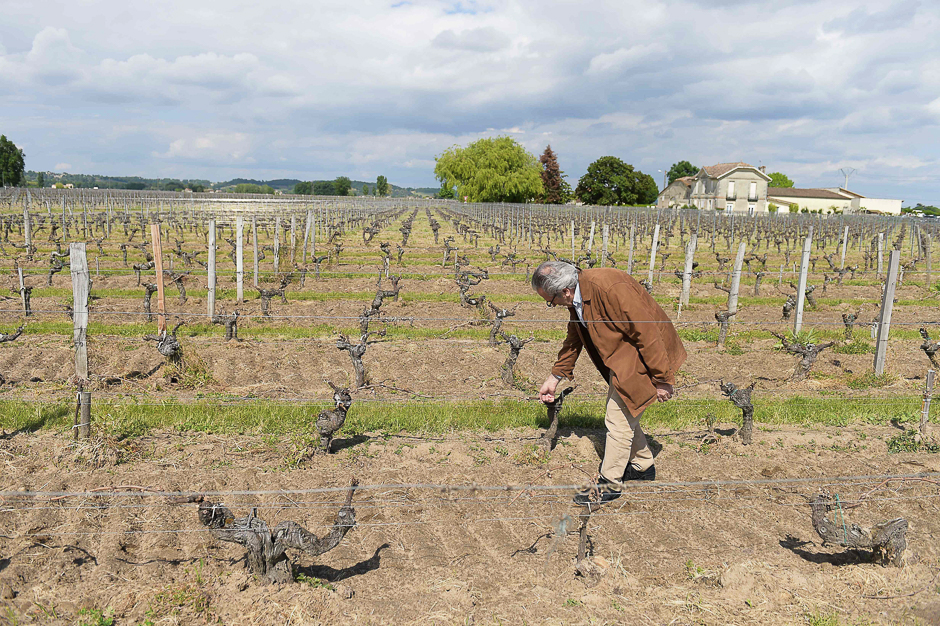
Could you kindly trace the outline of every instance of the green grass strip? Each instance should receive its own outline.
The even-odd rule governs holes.
[[[112,402],[96,400],[93,396],[92,413],[93,430],[96,435],[120,438],[142,436],[155,431],[200,432],[217,434],[280,435],[312,432],[316,417],[327,403],[302,404],[264,400],[226,404],[211,400],[186,403],[152,400],[145,397]],[[430,433],[546,427],[546,409],[536,401],[503,400],[499,401],[446,402],[413,400],[400,402],[357,402],[350,411],[342,433],[352,435],[370,432],[399,433]],[[887,425],[891,422],[912,424],[918,421],[921,399],[916,396],[883,399],[834,397],[817,398],[755,399],[756,440],[777,426],[847,426],[853,424]],[[644,427],[654,431],[704,428],[707,413],[716,415],[720,423],[740,422],[741,412],[724,399],[679,399],[651,407],[644,415]],[[0,400],[0,425],[4,430],[23,431],[54,430],[66,432],[71,429],[74,406],[71,402],[34,403],[15,400]],[[562,427],[604,429],[604,403],[599,400],[576,400],[566,404],[560,420]]]

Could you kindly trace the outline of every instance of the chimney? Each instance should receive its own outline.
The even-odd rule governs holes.
[[[759,168],[759,169],[762,173],[766,173],[766,166],[761,165]]]

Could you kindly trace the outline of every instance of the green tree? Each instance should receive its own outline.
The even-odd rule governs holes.
[[[570,196],[566,197],[564,186],[564,176],[558,164],[556,155],[548,145],[539,160],[544,169],[541,174],[542,183],[544,191],[543,202],[549,204],[561,204],[566,203]],[[570,184],[568,188],[570,191]]]
[[[693,176],[699,172],[701,168],[694,166],[688,161],[683,160],[676,163],[669,170],[667,175],[669,185],[679,178],[687,176]]]
[[[344,176],[340,176],[335,179],[333,183],[334,187],[334,191],[336,196],[348,196],[351,188],[351,181],[348,177]]]
[[[42,188],[44,188],[45,182],[44,177],[44,173],[40,171],[37,175],[37,187]]]
[[[299,182],[295,184],[293,189],[293,193],[299,195],[312,195],[312,182]]]
[[[0,186],[16,186],[25,182],[25,168],[24,153],[11,141],[6,138],[5,135],[0,135]]]
[[[314,181],[312,190],[314,195],[319,195],[330,196],[335,194],[335,187],[333,181]]]
[[[435,196],[436,198],[441,199],[455,199],[455,194],[453,188],[448,186],[446,182],[442,182],[442,185],[439,191]]]
[[[587,173],[580,178],[575,193],[578,198],[586,204],[606,205],[635,205],[638,200],[638,175],[632,166],[613,156],[606,156],[598,159],[588,166]]]
[[[779,172],[774,172],[769,175],[771,179],[768,185],[769,187],[786,188],[792,188],[794,185],[793,181],[784,174]]]
[[[637,172],[637,204],[642,205],[650,205],[655,204],[658,198],[659,190],[655,180],[652,176],[641,172]]]
[[[458,200],[466,196],[471,202],[524,202],[540,198],[544,195],[541,177],[542,168],[536,158],[525,150],[523,146],[510,137],[483,138],[464,147],[454,146],[436,158],[435,174],[443,188],[451,189],[456,186]]]
[[[383,197],[389,195],[389,187],[387,179],[384,175],[378,175],[375,188],[376,195]]]
[[[203,184],[197,183],[193,183],[189,185],[189,187],[194,193],[200,193],[205,191],[205,187]]]
[[[363,185],[362,195],[366,196],[370,195],[370,191],[368,185]]]
[[[129,182],[124,185],[124,188],[128,190],[142,190],[146,189],[146,184],[139,182]]]

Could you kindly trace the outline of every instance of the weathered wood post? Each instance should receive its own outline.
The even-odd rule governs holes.
[[[571,258],[572,262],[576,261],[575,252],[575,225],[574,221],[570,221],[571,241]]]
[[[813,226],[810,226],[804,242],[801,259],[800,273],[797,290],[797,302],[794,317],[794,326],[793,333],[796,334],[800,332],[803,320],[803,312],[805,304],[805,293],[807,282],[811,250],[813,231]]]
[[[877,251],[877,277],[880,279],[883,275],[883,264],[884,242],[884,232],[878,232]]]
[[[90,290],[90,279],[85,251],[86,243],[70,243],[70,266],[73,290],[73,343],[75,350],[75,371],[79,386],[79,390],[77,398],[81,421],[73,425],[75,428],[73,437],[86,438],[90,437],[90,392],[85,392],[81,390],[83,384],[88,378],[87,330],[88,322],[88,301]]]
[[[76,376],[81,380],[86,380],[88,376],[87,341],[88,309],[88,300],[90,289],[90,279],[85,251],[85,242],[79,243],[70,243],[70,268],[72,277],[73,295],[73,344],[75,348],[75,366]]]
[[[874,371],[877,376],[883,375],[884,371],[887,343],[890,330],[890,322],[893,309],[893,302],[895,294],[900,260],[900,251],[892,249],[889,259],[887,280],[884,291],[881,309],[879,317],[874,362]]]
[[[608,251],[609,231],[609,225],[605,224],[604,223],[602,233],[602,250],[600,263],[600,267],[605,267],[607,258]]]
[[[595,222],[592,219],[590,232],[587,247],[587,252],[590,257],[592,251],[593,243],[595,232]]]
[[[253,285],[256,289],[259,284],[259,252],[257,228],[257,217],[253,215],[251,227],[252,229],[253,253]]]
[[[209,219],[208,246],[208,280],[207,284],[208,290],[208,314],[210,321],[215,314],[216,290],[216,223],[215,219]]]
[[[655,266],[655,262],[658,244],[658,241],[660,229],[660,225],[658,221],[654,228],[654,231],[650,255],[650,263],[647,281],[651,285],[653,282],[653,277]]]
[[[244,253],[244,216],[238,215],[236,219],[236,300],[240,305],[244,300],[244,261],[243,257]]]
[[[929,233],[924,235],[925,245],[925,262],[926,266],[925,285],[928,292],[931,288],[932,284],[932,237]]]
[[[685,262],[682,280],[682,290],[680,300],[680,305],[687,306],[689,302],[692,272],[695,252],[697,244],[697,233],[693,233],[686,247]]]
[[[841,250],[841,262],[840,269],[844,269],[845,265],[845,261],[847,245],[849,229],[849,227],[845,226],[843,234]]]
[[[159,223],[153,223],[151,227],[152,248],[156,274],[155,281],[158,289],[157,293],[158,299],[157,303],[158,309],[158,334],[162,335],[166,332],[167,326],[164,285],[163,268],[161,227]]]
[[[276,277],[279,271],[280,265],[280,215],[275,215],[274,240],[274,272]]]
[[[746,247],[746,242],[741,240],[735,259],[728,299],[728,314],[731,315],[737,313],[737,307],[741,276]]]
[[[23,218],[23,227],[25,243],[27,247],[27,252],[29,252],[29,248],[32,244],[30,215],[28,206],[24,207]]]
[[[310,234],[312,217],[311,215],[311,211],[308,210],[306,214],[305,226],[303,243],[302,260],[302,264],[306,264],[307,253],[308,251],[308,245]]]
[[[632,275],[634,267],[635,236],[635,225],[631,225],[629,234],[630,240],[628,258],[628,266],[627,273]]]
[[[296,257],[296,216],[293,212],[290,217],[290,262],[292,266],[295,263]]]
[[[923,441],[927,439],[928,433],[929,415],[935,376],[935,370],[929,369],[926,376],[925,391],[923,397],[923,401],[921,417],[919,425],[919,433]]]
[[[17,270],[19,282],[19,291],[24,312],[24,316],[30,316],[30,308],[28,304],[27,293],[25,285],[23,270],[20,266]]]

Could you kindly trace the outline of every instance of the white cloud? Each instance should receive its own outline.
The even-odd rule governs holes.
[[[112,20],[90,20],[82,3],[62,3],[39,19],[27,2],[6,6],[0,32],[0,120],[7,134],[30,145],[28,168],[66,161],[104,173],[158,174],[219,179],[232,175],[319,177],[360,172],[367,181],[380,172],[398,184],[434,185],[433,158],[445,148],[491,134],[508,133],[538,154],[549,140],[573,180],[598,156],[615,154],[649,173],[686,158],[696,164],[739,159],[790,166],[799,185],[828,182],[839,163],[856,162],[883,188],[875,196],[918,185],[919,200],[939,202],[940,190],[923,173],[937,167],[940,138],[940,67],[937,63],[940,5],[906,0],[889,5],[879,0],[603,0],[581,5],[554,0],[463,5],[435,1],[395,6],[374,0],[354,5],[336,0],[309,3],[287,0],[270,5],[164,0],[143,19],[133,19],[113,0],[103,0],[98,9]],[[908,176],[898,164],[909,159],[921,164]],[[731,23],[741,36],[720,36]]]
[[[56,172],[67,172],[72,169],[72,163],[61,162],[63,163],[57,163],[53,166],[52,170]]]

